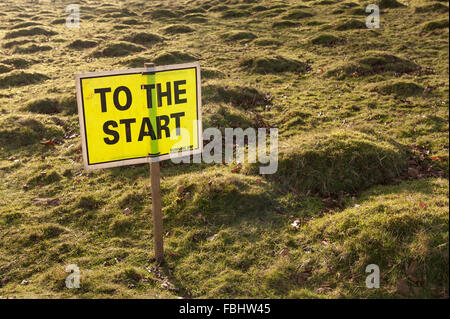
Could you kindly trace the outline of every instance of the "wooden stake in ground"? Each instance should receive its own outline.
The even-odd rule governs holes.
[[[160,187],[160,166],[159,162],[150,162],[150,177],[151,181],[152,201],[153,230],[154,242],[154,248],[155,258],[157,263],[161,263],[164,259],[163,252],[163,225],[161,208]],[[145,63],[143,67],[148,68],[154,67],[154,63]]]
[[[153,226],[154,246],[155,258],[158,263],[161,263],[163,260],[163,225],[161,208],[160,187],[160,167],[159,162],[150,163],[150,168],[152,196],[152,204]]]

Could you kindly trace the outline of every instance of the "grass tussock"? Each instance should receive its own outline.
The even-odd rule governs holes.
[[[164,38],[156,34],[145,32],[138,32],[140,33],[136,33],[129,35],[125,36],[122,40],[140,45],[149,46],[159,43],[163,42]]]
[[[415,8],[415,12],[418,13],[438,12],[443,13],[449,12],[449,7],[443,4],[436,2],[431,4]]]
[[[0,140],[3,146],[15,149],[20,147],[38,143],[41,139],[46,139],[58,138],[64,135],[64,130],[49,119],[39,118],[24,116],[16,117],[18,116],[4,116],[0,118]]]
[[[436,30],[447,28],[449,27],[449,21],[448,19],[445,19],[441,20],[431,21],[424,24],[422,30],[425,32],[430,32]]]
[[[395,81],[390,83],[377,85],[373,90],[381,94],[385,95],[392,94],[396,96],[403,97],[408,97],[422,95],[424,91],[423,87],[413,82],[407,81]]]
[[[32,28],[27,28],[9,32],[5,34],[4,38],[7,39],[11,39],[21,37],[29,37],[42,35],[47,36],[52,36],[57,34],[57,32],[39,27],[30,27]]]
[[[362,21],[354,19],[350,19],[343,21],[336,25],[335,29],[339,31],[353,30],[362,29],[366,29],[367,27],[364,21]]]
[[[54,239],[62,234],[67,231],[67,230],[60,226],[56,224],[45,224],[38,227],[33,228],[26,231],[21,235],[19,240],[22,245],[26,247],[36,245],[42,241]]]
[[[280,149],[279,165],[277,176],[282,184],[294,186],[301,193],[323,194],[346,192],[357,192],[378,184],[386,182],[396,177],[406,167],[407,161],[406,153],[396,146],[359,132],[337,130],[330,132],[304,137],[291,138],[284,148]]]
[[[300,266],[295,274],[305,279],[301,281],[303,287],[311,287],[320,282],[342,283],[335,274],[346,272],[344,284],[340,286],[338,296],[342,297],[363,294],[375,298],[388,295],[403,298],[434,298],[440,295],[444,296],[448,281],[448,217],[442,207],[448,208],[448,182],[444,180],[424,180],[420,181],[405,182],[395,186],[379,186],[361,196],[360,204],[324,218],[315,220],[301,229],[297,238],[302,247],[312,253],[295,260]],[[383,276],[380,289],[365,289],[365,267],[370,264],[378,265]],[[398,289],[400,283],[406,283],[406,289]],[[427,229],[435,229],[429,233]]]
[[[275,39],[267,38],[258,38],[260,39],[256,39],[254,42],[255,45],[263,47],[268,46],[278,46],[282,43],[281,42]]]
[[[43,26],[39,23],[31,21],[26,21],[28,22],[24,22],[16,24],[10,27],[9,29],[14,30],[26,28],[34,26]]]
[[[51,98],[35,99],[27,103],[24,109],[29,112],[41,114],[54,114],[63,112],[65,114],[75,114],[77,111],[76,99],[74,95],[66,95],[59,98]]]
[[[179,51],[172,51],[170,52],[162,53],[156,57],[153,61],[156,65],[175,64],[185,63],[189,62],[193,62],[198,60],[198,58],[188,53],[183,52]]]
[[[50,78],[44,74],[38,73],[32,73],[21,71],[14,71],[0,76],[0,88],[14,87],[30,85],[40,83]]]
[[[291,10],[281,17],[286,20],[298,20],[311,17],[315,15],[313,13],[298,9],[294,10]]]
[[[163,29],[163,31],[165,34],[174,35],[179,34],[190,33],[195,31],[194,29],[187,25],[179,24],[173,24],[175,25],[171,25]]]
[[[288,28],[297,27],[301,25],[301,23],[299,22],[288,20],[284,20],[282,21],[277,21],[272,24],[272,27],[275,28]]]
[[[350,0],[287,1],[251,0],[201,0],[182,2],[132,0],[81,4],[81,29],[66,28],[62,4],[40,1],[36,11],[24,11],[25,5],[0,0],[0,230],[0,295],[4,298],[320,298],[448,298],[448,1],[377,1],[382,11],[381,29],[366,29],[366,3]],[[148,164],[85,172],[72,73],[141,67],[148,61],[160,66],[201,60],[203,128],[217,127],[223,134],[226,128],[278,128],[280,154],[277,173],[261,177],[259,169],[267,164],[195,164],[161,163],[161,196],[164,219],[165,264],[154,264]],[[80,289],[68,289],[65,284],[67,264],[77,264],[81,271]],[[366,289],[367,264],[379,265],[382,282],[379,289]],[[205,149],[217,138],[205,136]],[[193,29],[180,34],[179,25]],[[119,125],[117,131],[124,135],[125,126]],[[219,145],[214,154],[225,151]]]
[[[157,19],[158,20],[160,19],[175,18],[179,17],[179,13],[175,11],[171,10],[163,9],[155,9],[153,10],[144,12],[143,15],[148,16],[153,19]]]
[[[103,48],[97,50],[92,53],[92,56],[97,57],[120,57],[133,54],[134,53],[143,51],[147,50],[144,47],[135,45],[131,43],[125,42],[121,42],[109,43]]]
[[[137,57],[129,58],[125,58],[118,61],[118,64],[126,66],[132,68],[138,68],[143,67],[144,63],[147,63],[150,59],[147,57],[139,56],[135,56]]]
[[[84,40],[79,39],[72,41],[68,46],[69,48],[79,50],[87,49],[96,47],[98,44],[98,42],[97,41],[89,40]]]
[[[339,43],[340,42],[342,42],[342,39],[335,36],[331,34],[320,34],[320,35],[316,37],[311,40],[311,43],[315,45],[330,46],[332,46]]]
[[[250,16],[251,13],[245,10],[238,10],[230,9],[232,10],[227,10],[221,13],[221,18],[230,19],[237,18],[241,18]]]
[[[49,51],[53,49],[51,46],[46,45],[42,45],[30,44],[31,45],[24,46],[20,46],[15,48],[13,52],[19,54],[33,54],[35,53]]]
[[[6,42],[2,45],[4,47],[2,48],[10,49],[20,45],[34,43],[35,41],[33,40],[23,39],[21,40],[14,40]]]
[[[401,8],[406,7],[405,5],[401,3],[396,0],[380,0],[378,3],[378,4],[381,9],[390,8]]]
[[[237,107],[230,102],[224,102],[220,101],[216,103],[206,103],[204,107],[205,111],[205,116],[203,120],[205,127],[215,127],[221,130],[228,128],[240,128],[244,129],[248,128],[252,126],[254,122],[251,117],[248,113],[247,109],[249,106],[244,104],[243,107]],[[249,102],[253,103],[253,99]]]
[[[191,13],[186,15],[182,18],[192,23],[206,23],[208,22],[208,18],[203,14],[199,13]]]
[[[201,71],[201,78],[204,79],[217,79],[224,78],[225,76],[225,74],[221,71],[217,69],[213,68],[202,68]]]
[[[341,78],[352,76],[354,77],[371,75],[390,72],[398,74],[410,73],[418,70],[421,68],[417,64],[404,58],[403,58],[390,54],[374,52],[373,53],[369,53],[365,56],[357,59],[353,62],[347,63],[332,69],[326,74],[329,76],[333,76]]]
[[[50,22],[50,24],[55,25],[61,25],[66,23],[66,19],[64,18],[57,18],[59,19],[55,19]]]
[[[76,207],[86,210],[94,210],[100,208],[103,204],[104,202],[98,199],[91,195],[87,195],[89,196],[82,196],[78,201],[76,205]]]
[[[254,34],[255,33],[244,31],[232,31],[234,32],[229,32],[221,35],[221,38],[227,41],[250,41],[258,37]]]
[[[13,70],[11,67],[12,66],[5,65],[7,64],[0,63],[0,74],[7,73]]]
[[[235,106],[240,106],[246,108],[250,108],[256,106],[264,105],[270,103],[270,99],[264,94],[253,88],[245,87],[237,87],[239,86],[231,87],[225,87],[217,85],[212,84],[203,87],[202,89],[204,97],[204,103],[230,103]]]
[[[28,179],[26,183],[27,186],[30,187],[43,186],[59,182],[62,178],[62,176],[55,171],[46,172],[48,171],[42,171]]]

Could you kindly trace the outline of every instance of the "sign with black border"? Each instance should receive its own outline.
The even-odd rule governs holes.
[[[201,89],[200,66],[198,62],[190,63],[123,70],[87,73],[75,75],[78,108],[84,167],[88,169],[96,169],[163,161],[172,158],[182,157],[201,153],[203,148],[202,137]]]

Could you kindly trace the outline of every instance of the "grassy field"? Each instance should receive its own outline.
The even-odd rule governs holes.
[[[66,6],[73,1],[0,1],[0,298],[448,298],[449,240],[448,160],[449,156],[449,36],[448,1],[422,0],[364,0],[274,1],[264,0],[122,1],[80,1],[81,21],[79,29],[66,28]],[[162,163],[162,196],[165,234],[166,262],[159,266],[152,260],[153,248],[148,164],[87,172],[83,169],[73,74],[143,66],[144,61],[161,65],[199,60],[202,70],[204,127],[278,127],[280,153],[278,173],[261,177],[253,165],[185,164]],[[378,3],[381,9],[381,28],[369,30],[365,25],[367,4]],[[67,264],[77,264],[81,271],[81,289],[66,289]],[[380,289],[366,289],[366,265],[377,264],[381,272]]]

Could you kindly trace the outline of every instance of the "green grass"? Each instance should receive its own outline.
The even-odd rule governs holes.
[[[441,29],[448,28],[449,26],[449,21],[448,19],[444,19],[442,20],[432,21],[428,22],[423,25],[423,31],[428,32]]]
[[[327,75],[336,76],[340,78],[348,76],[360,76],[371,75],[381,73],[393,73],[398,74],[411,73],[420,69],[419,65],[405,58],[390,54],[378,52],[368,52],[362,57],[355,58],[354,61],[346,63],[329,71]]]
[[[0,77],[0,88],[5,88],[13,86],[24,86],[41,82],[46,80],[50,78],[44,74],[36,73],[29,73],[21,71],[13,71]]]
[[[177,34],[190,33],[194,31],[194,29],[187,25],[181,25],[177,24],[175,25],[171,25],[163,29],[163,32],[166,34],[173,35]]]
[[[341,41],[339,38],[331,34],[322,34],[312,39],[311,41],[313,44],[327,46],[331,46]]]
[[[8,32],[4,37],[6,39],[11,39],[20,37],[31,36],[45,35],[46,36],[52,36],[57,34],[56,32],[52,31],[39,27],[32,27],[30,28],[26,28],[15,31]]]
[[[103,49],[99,49],[91,54],[95,57],[118,57],[127,56],[133,53],[144,51],[145,49],[144,47],[138,46],[131,43],[123,42],[118,42],[114,43],[110,43],[106,45]]]
[[[0,293],[1,297],[86,298],[413,298],[448,298],[448,102],[448,3],[422,0],[381,1],[381,29],[366,29],[366,2],[315,1],[184,1],[168,4],[163,1],[85,1],[81,6],[81,29],[65,28],[65,3],[30,3],[8,0],[0,2],[0,229]],[[144,66],[145,61],[161,65],[199,61],[202,69],[203,127],[279,128],[280,161],[276,175],[258,176],[258,166],[227,164],[160,164],[166,261],[161,267],[154,263],[148,164],[85,172],[82,163],[81,145],[73,74]],[[366,266],[371,263],[379,265],[382,277],[380,289],[365,288]],[[68,264],[77,264],[81,270],[81,289],[67,289],[64,284]],[[407,282],[407,291],[398,291],[397,285]]]
[[[125,36],[122,40],[130,42],[137,44],[144,45],[148,45],[150,46],[163,41],[163,39],[160,35],[144,32],[139,32],[141,33],[136,33],[129,35]]]
[[[306,136],[296,137],[291,137],[280,149],[278,173],[273,176],[281,184],[285,183],[287,187],[292,187],[305,194],[320,194],[325,195],[346,192],[353,193],[375,185],[385,183],[398,176],[407,165],[407,157],[406,152],[396,145],[376,138],[367,134],[345,130],[339,130]]]
[[[267,57],[257,57],[247,57],[242,60],[240,64],[241,67],[251,73],[261,74],[276,73],[290,72],[297,73],[304,73],[308,71],[308,66],[306,63],[296,60],[286,58],[281,56]]]
[[[381,84],[375,88],[375,91],[385,95],[388,94],[393,94],[397,96],[403,97],[407,97],[420,95],[424,93],[424,88],[420,86],[413,82],[396,81],[389,83],[385,84]]]

